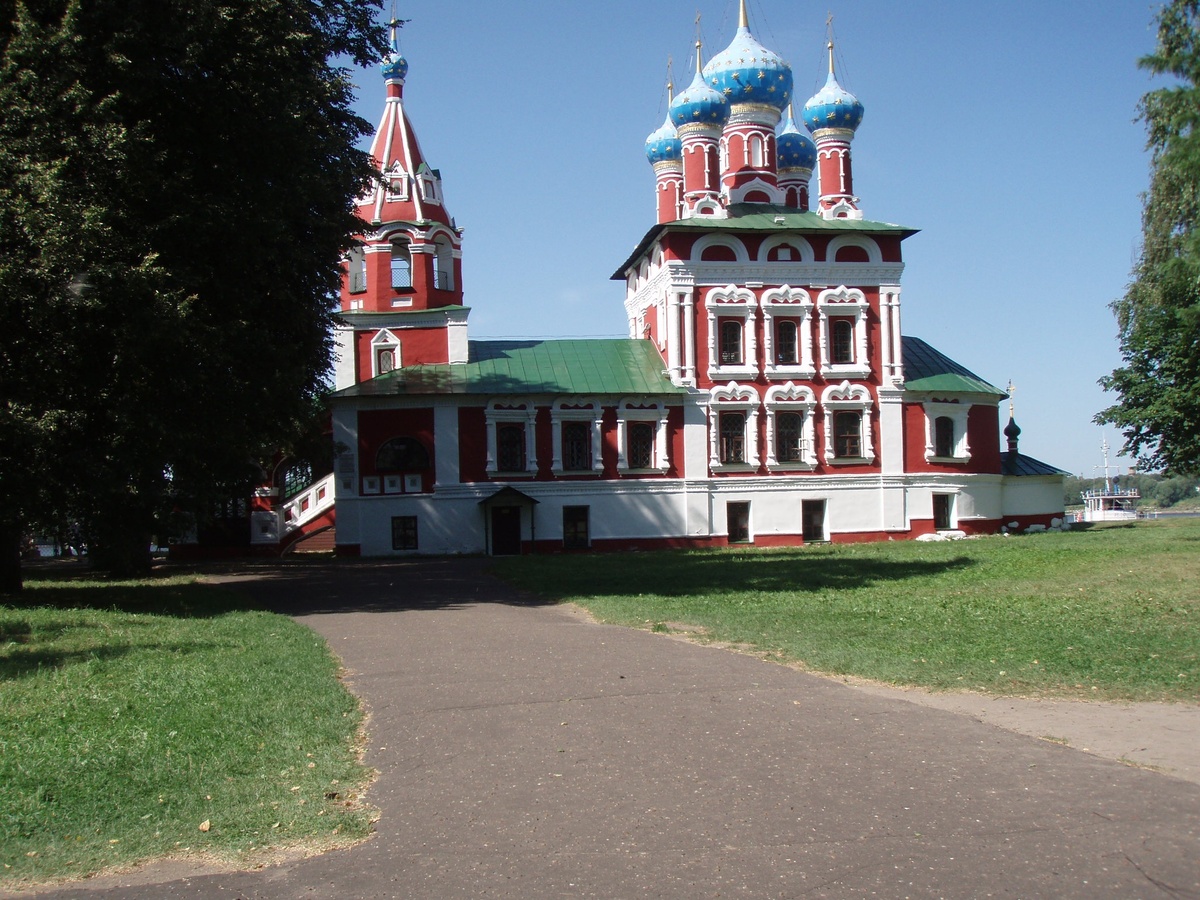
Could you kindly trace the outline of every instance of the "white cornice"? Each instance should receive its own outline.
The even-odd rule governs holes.
[[[765,263],[672,261],[669,265],[670,270],[689,273],[697,284],[741,284],[747,281],[760,281],[766,284],[789,284],[793,286],[828,285],[868,285],[875,286],[899,283],[904,267],[904,263],[827,263],[777,262]]]
[[[413,328],[441,327],[447,324],[466,323],[469,313],[469,307],[449,306],[431,310],[407,311],[397,313],[381,312],[343,312],[338,315],[339,323],[337,327],[356,330],[373,330],[384,328],[393,330]]]

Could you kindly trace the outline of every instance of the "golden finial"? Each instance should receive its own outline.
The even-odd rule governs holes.
[[[748,28],[748,20],[747,9],[745,0],[740,0],[739,21],[739,28]]]
[[[673,80],[673,61],[671,57],[668,57],[667,74],[668,105],[673,101],[673,91],[674,87]]]
[[[398,36],[398,30],[410,20],[402,20],[397,17],[396,10],[396,4],[393,0],[391,18],[388,24],[390,31],[390,43],[393,51],[399,51],[397,40]]]
[[[702,42],[698,39],[695,44],[696,50],[696,73],[702,75],[702,56],[701,54]]]
[[[829,57],[829,74],[834,75],[834,52],[833,29],[832,25],[833,19],[833,15],[830,11],[827,15],[826,25],[827,27],[827,45]]]

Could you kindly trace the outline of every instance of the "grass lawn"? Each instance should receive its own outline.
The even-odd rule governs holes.
[[[22,596],[1,595],[0,634],[0,887],[14,887],[27,880],[77,876],[154,857],[202,854],[242,861],[262,859],[283,848],[332,846],[367,835],[371,811],[355,801],[370,774],[358,761],[356,743],[361,716],[358,704],[338,680],[338,665],[321,638],[285,617],[251,609],[235,594],[183,578],[117,583],[48,577],[34,572]]]
[[[505,559],[496,566],[500,577],[543,596],[582,605],[602,621],[667,631],[684,630],[706,640],[730,642],[814,671],[941,690],[968,689],[1007,694],[1195,702],[1200,699],[1200,518],[1105,525],[1064,533],[932,543],[898,542],[814,546],[787,550],[734,549],[715,551],[543,556]]]

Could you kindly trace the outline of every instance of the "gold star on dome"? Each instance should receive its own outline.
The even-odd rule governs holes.
[[[727,87],[723,91],[723,92],[726,96],[730,96],[732,93],[732,89]]]
[[[754,89],[752,85],[748,84],[744,86],[744,92],[749,93],[751,93]]]
[[[763,71],[759,71],[757,77],[761,80],[765,79],[767,74]]]
[[[776,89],[774,85],[772,85],[767,88],[767,93],[771,93],[775,92]]]

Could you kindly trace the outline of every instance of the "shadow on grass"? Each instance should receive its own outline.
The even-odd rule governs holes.
[[[206,579],[247,596],[257,607],[289,615],[306,615],[357,612],[393,612],[459,609],[482,602],[522,606],[551,605],[554,601],[531,596],[491,576],[492,560],[481,556],[392,560],[285,559],[228,565],[204,573]]]
[[[969,568],[977,563],[966,555],[944,560],[890,560],[791,553],[704,554],[654,553],[623,555],[618,563],[611,557],[585,557],[506,560],[497,567],[498,574],[536,590],[552,591],[557,597],[644,594],[650,593],[669,597],[754,592],[815,592],[855,589],[886,582],[900,583]]]
[[[15,608],[105,609],[191,618],[217,616],[240,610],[264,610],[290,615],[454,609],[481,602],[515,605],[539,605],[552,602],[532,597],[489,576],[490,558],[470,557],[375,560],[289,557],[282,559],[244,559],[202,563],[160,564],[149,579],[126,582],[105,582],[77,563],[28,571],[24,592],[0,595],[0,605]],[[185,582],[187,578],[201,579],[200,583]]]
[[[11,681],[36,674],[47,669],[57,669],[76,664],[97,660],[105,661],[122,657],[134,652],[158,651],[179,655],[191,654],[210,648],[213,644],[205,642],[187,642],[164,644],[107,644],[74,650],[66,649],[60,650],[19,646],[0,649],[0,682]],[[37,628],[37,638],[46,637],[45,629]]]

